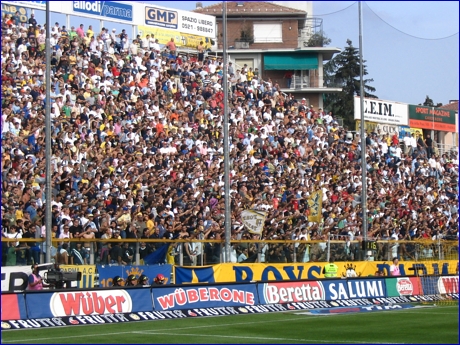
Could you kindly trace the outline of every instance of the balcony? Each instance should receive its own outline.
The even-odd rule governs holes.
[[[306,91],[305,90],[313,91],[316,89],[325,92],[329,91],[334,92],[340,92],[343,84],[338,80],[330,80],[321,75],[318,75],[318,70],[313,70],[295,71],[295,73],[290,81],[286,77],[286,71],[276,70],[264,71],[264,77],[269,78],[275,83],[277,83],[284,92]]]

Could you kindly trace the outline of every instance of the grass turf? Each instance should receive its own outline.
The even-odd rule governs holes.
[[[96,325],[74,326],[40,329],[2,331],[2,343],[139,343],[278,343],[340,343],[344,344],[413,343],[459,343],[459,321],[458,306],[439,306],[432,308],[417,308],[377,312],[327,315],[315,315],[300,311],[260,314],[253,314],[200,318],[193,318]]]

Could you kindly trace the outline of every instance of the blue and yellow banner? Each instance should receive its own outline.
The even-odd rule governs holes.
[[[324,278],[322,272],[325,262],[315,262],[313,263],[306,263],[266,264],[261,263],[245,264],[233,264],[229,263],[203,267],[175,267],[175,284],[196,283],[212,283],[235,282],[264,281],[277,281]],[[390,276],[391,261],[365,261],[363,262],[337,262],[339,277],[349,277],[372,276],[379,270],[384,272],[385,276]],[[399,266],[401,275],[415,275],[413,268],[417,267],[420,271],[424,271],[430,274],[438,274],[447,275],[456,273],[457,261],[453,260],[445,260],[443,261],[423,262],[407,261],[399,262]]]

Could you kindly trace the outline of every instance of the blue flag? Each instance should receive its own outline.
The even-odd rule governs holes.
[[[167,243],[155,251],[144,258],[144,264],[149,265],[162,264],[166,263],[166,254],[167,254],[170,243]]]

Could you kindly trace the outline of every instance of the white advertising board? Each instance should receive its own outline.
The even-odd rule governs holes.
[[[364,117],[365,121],[369,121],[384,124],[404,125],[408,125],[409,120],[408,109],[408,104],[391,101],[376,99],[364,98]],[[360,97],[354,97],[354,120],[360,120],[361,118]]]

